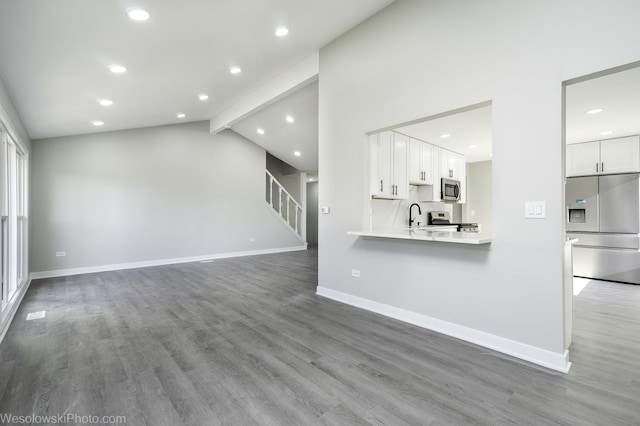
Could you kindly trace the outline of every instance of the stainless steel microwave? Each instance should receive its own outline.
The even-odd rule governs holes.
[[[441,181],[441,195],[443,201],[459,201],[460,197],[460,182],[452,179],[442,178]]]

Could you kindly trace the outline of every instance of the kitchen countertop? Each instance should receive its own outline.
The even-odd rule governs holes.
[[[417,229],[399,228],[375,229],[368,231],[348,231],[347,234],[356,236],[378,238],[402,239],[409,240],[454,243],[463,244],[475,244],[475,245],[491,243],[491,234],[486,233],[458,232],[451,230],[434,230],[435,227],[421,227]]]

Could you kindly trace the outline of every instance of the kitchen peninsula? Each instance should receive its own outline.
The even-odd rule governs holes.
[[[374,238],[402,239],[407,240],[438,242],[477,245],[491,243],[491,234],[486,233],[466,232],[458,232],[454,230],[439,230],[431,228],[388,228],[386,229],[377,229],[369,231],[348,231],[347,234],[356,236]]]

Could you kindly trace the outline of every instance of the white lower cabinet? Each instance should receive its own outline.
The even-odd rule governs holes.
[[[371,195],[376,198],[397,199],[404,199],[408,198],[408,137],[389,131],[373,135],[372,134],[370,142],[371,158]]]

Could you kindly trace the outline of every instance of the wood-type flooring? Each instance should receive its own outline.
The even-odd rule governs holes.
[[[315,295],[317,280],[317,250],[217,260],[209,263],[192,263],[34,280],[0,348],[0,415],[58,415],[125,416],[127,425],[465,425],[640,425],[640,286],[592,282],[575,299],[575,326],[571,350],[572,370],[566,376],[502,354]],[[26,321],[27,312],[46,310],[46,318]]]

